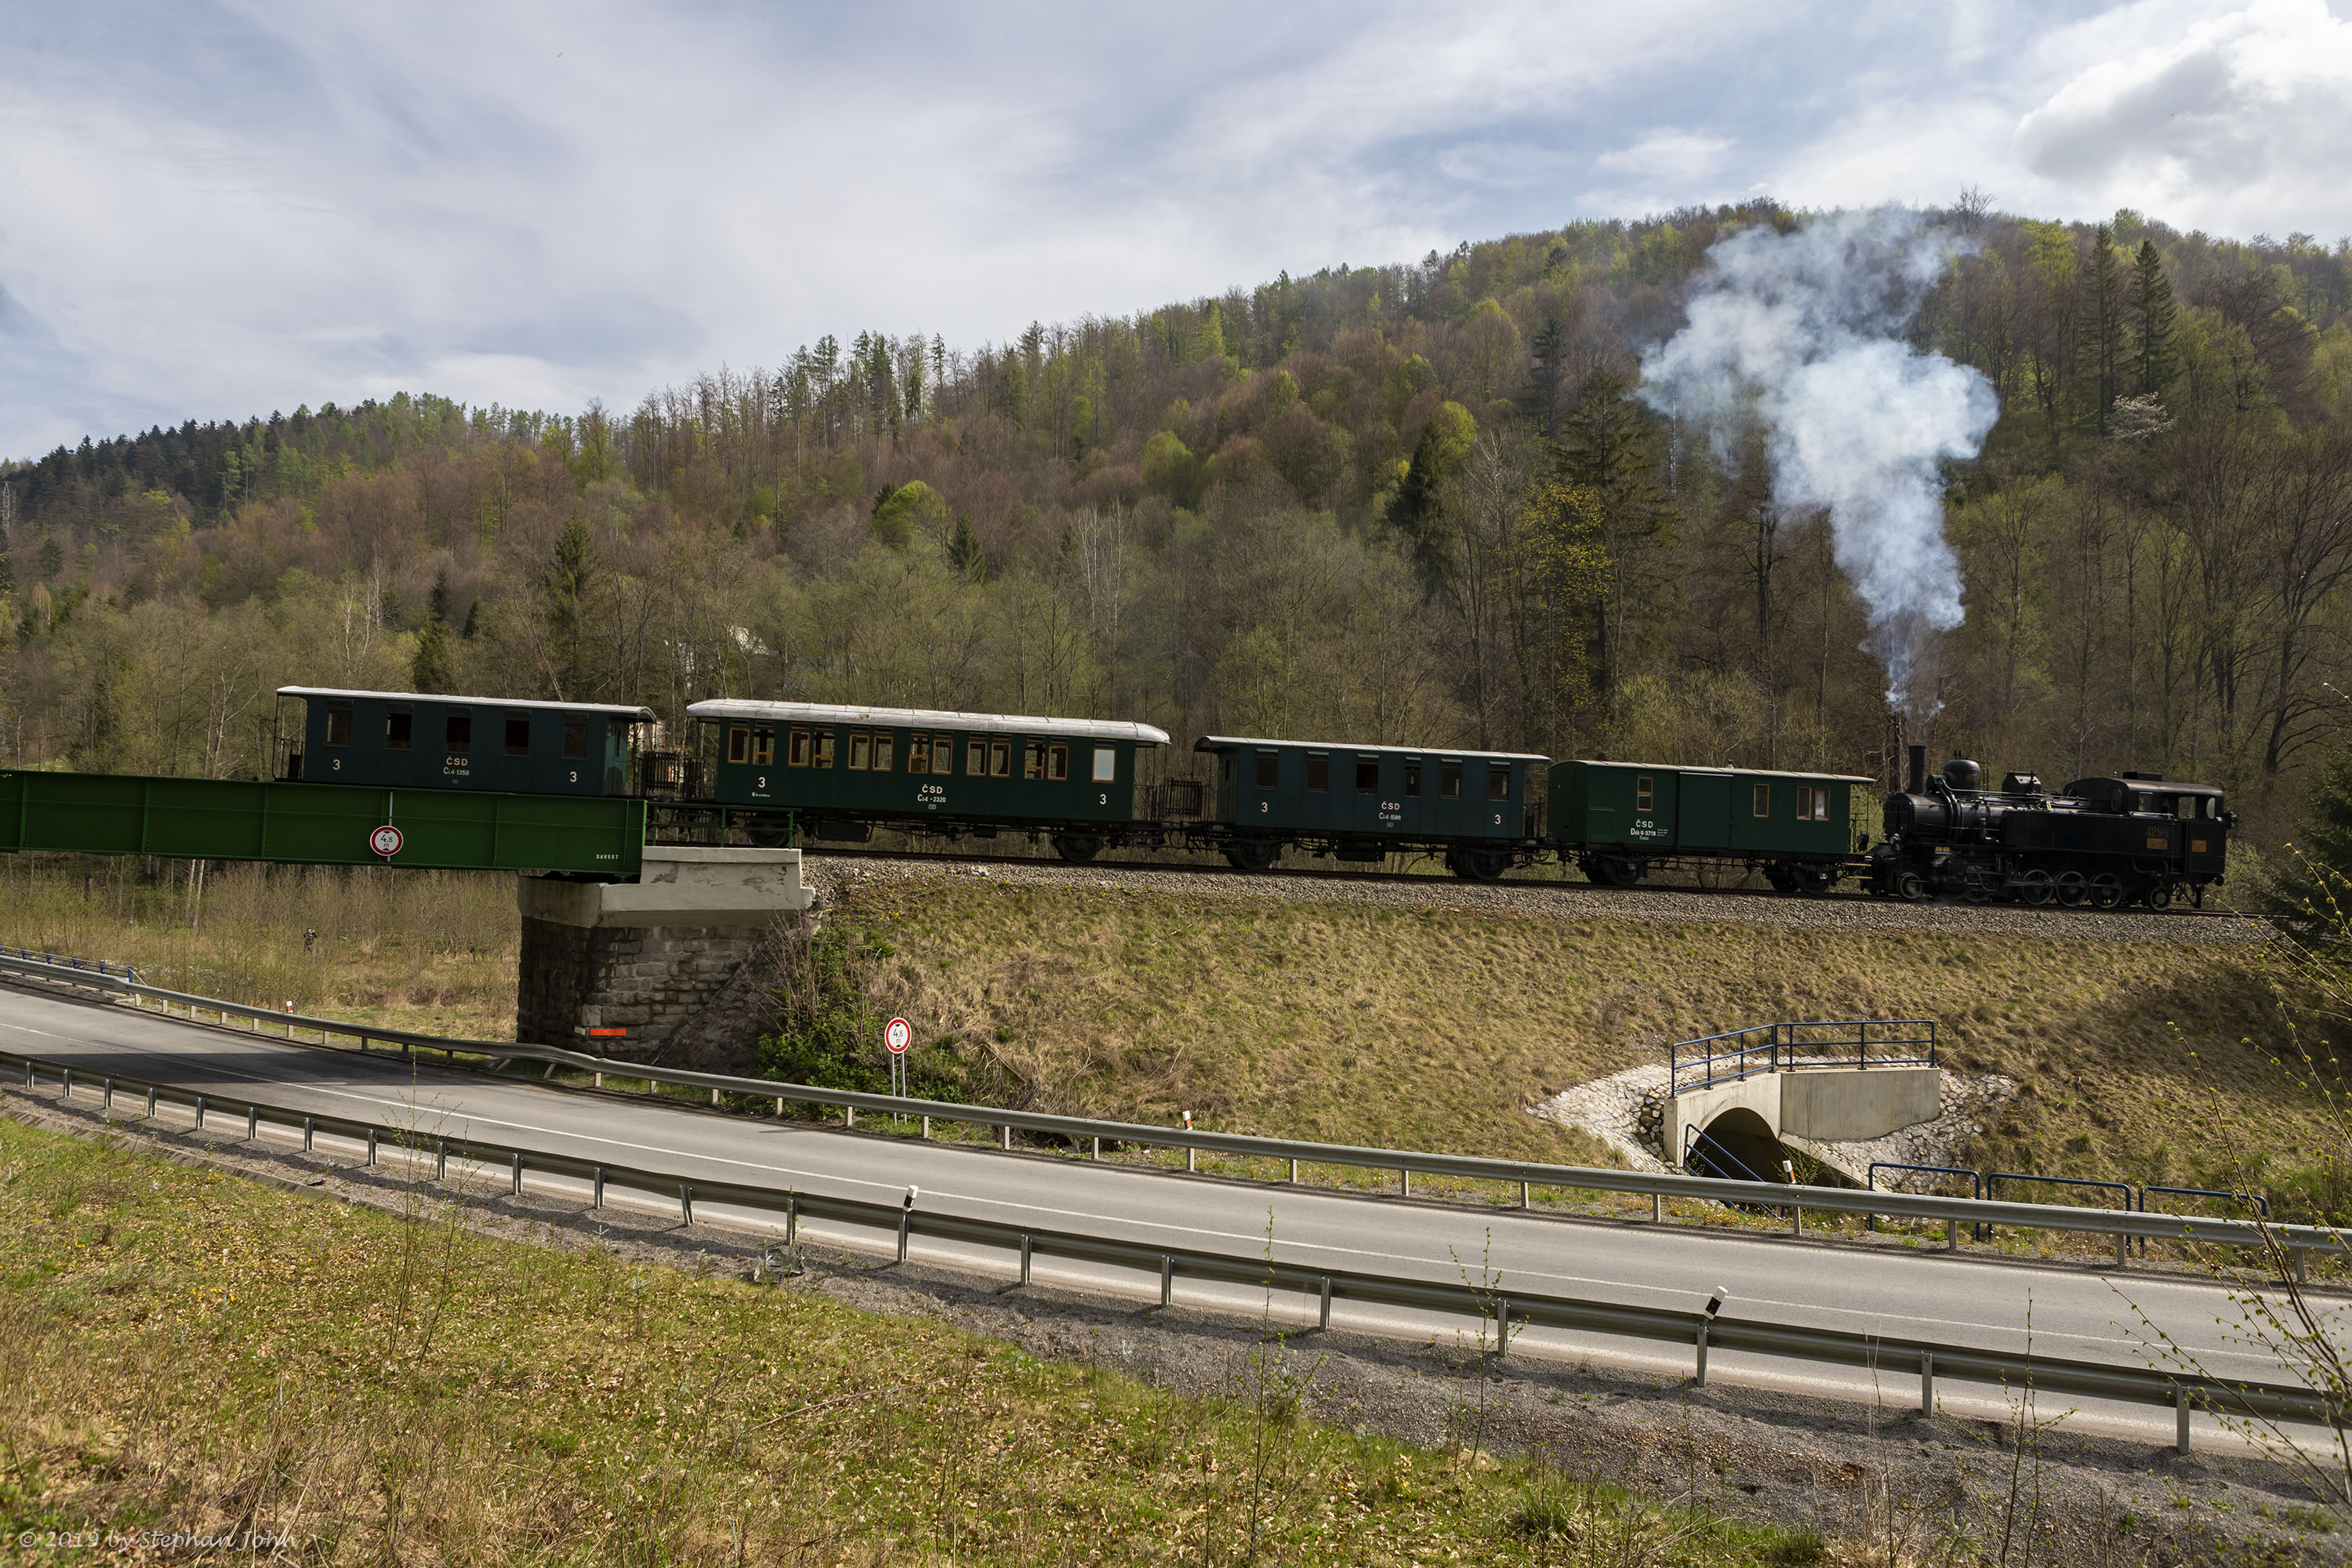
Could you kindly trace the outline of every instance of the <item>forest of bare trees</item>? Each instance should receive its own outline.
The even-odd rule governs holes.
[[[1515,237],[1401,266],[1329,270],[1122,318],[1033,326],[1012,342],[962,352],[923,331],[827,339],[772,369],[719,370],[619,412],[562,416],[464,407],[428,395],[151,432],[0,467],[0,763],[225,776],[261,766],[276,685],[294,682],[643,701],[666,713],[719,694],[1134,718],[1168,727],[1177,772],[1201,732],[1443,743],[1886,773],[1898,725],[1822,515],[1775,506],[1763,444],[1677,424],[1635,398],[1643,351],[1672,333],[1709,245],[1742,226],[1803,221],[1763,205]],[[2124,214],[2095,226],[2006,217],[1972,197],[1940,215],[1951,254],[1913,328],[1917,343],[1982,371],[2000,410],[1983,457],[1946,472],[1945,526],[1965,569],[1967,619],[1940,649],[1939,711],[1908,738],[2057,778],[2124,766],[2189,774],[2231,787],[2258,837],[2291,832],[2309,771],[2344,738],[2352,592],[2352,250],[2300,236],[2228,242]]]

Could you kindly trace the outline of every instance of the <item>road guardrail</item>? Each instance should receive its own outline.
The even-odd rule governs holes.
[[[320,1132],[365,1143],[367,1165],[378,1164],[386,1145],[433,1161],[434,1181],[446,1182],[451,1160],[507,1177],[511,1194],[521,1195],[527,1173],[585,1184],[598,1209],[614,1187],[677,1203],[681,1224],[692,1225],[697,1202],[783,1215],[786,1246],[795,1245],[802,1218],[829,1219],[896,1235],[899,1262],[915,1236],[971,1244],[1013,1254],[1024,1286],[1040,1256],[1157,1273],[1160,1307],[1171,1307],[1180,1279],[1265,1288],[1314,1301],[1319,1328],[1328,1330],[1335,1300],[1476,1318],[1500,1357],[1508,1354],[1512,1335],[1528,1327],[1557,1328],[1686,1345],[1694,1351],[1694,1384],[1705,1385],[1710,1349],[1919,1374],[1921,1413],[1934,1413],[1937,1377],[2176,1409],[2178,1447],[2190,1451],[2189,1412],[2200,1407],[2224,1417],[2344,1424],[2343,1402],[2309,1388],[2238,1380],[2156,1367],[2096,1363],[1797,1325],[1749,1321],[1709,1312],[1606,1302],[1511,1289],[1502,1276],[1448,1282],[1309,1267],[1268,1257],[1173,1247],[760,1184],[710,1180],[650,1167],[602,1163],[391,1122],[307,1112],[252,1098],[196,1091],[130,1075],[81,1075],[110,1113],[119,1091],[143,1094],[146,1118],[166,1103],[189,1106],[201,1131],[209,1114],[242,1118],[244,1138],[257,1139],[265,1121],[299,1134],[307,1152]],[[68,1062],[0,1049],[0,1063],[25,1075],[15,1085],[32,1094],[45,1072],[57,1082],[61,1103],[74,1099],[77,1073]]]
[[[1997,1226],[2112,1237],[2119,1268],[2134,1238],[2282,1251],[2304,1278],[2310,1254],[2352,1252],[2352,1237],[2330,1227],[2209,1216],[1748,1181],[1331,1144],[922,1100],[647,1066],[540,1045],[463,1040],[371,1026],[163,990],[115,976],[0,954],[0,969],[108,992],[169,1009],[178,1005],[197,1023],[202,1013],[281,1026],[290,1039],[298,1029],[357,1040],[363,1052],[375,1041],[404,1051],[439,1051],[455,1066],[460,1056],[565,1066],[602,1079],[605,1076],[708,1091],[716,1105],[723,1094],[768,1100],[844,1110],[853,1126],[857,1112],[993,1128],[1008,1150],[1013,1131],[1060,1138],[1098,1152],[1105,1142],[1287,1162],[1292,1183],[1302,1164],[1398,1172],[1406,1196],[1414,1174],[1517,1184],[1523,1208],[1536,1187],[1647,1195],[1656,1220],[1668,1198],[1786,1210],[1799,1232],[1806,1211],[1895,1217],[1945,1224],[1948,1247],[1957,1248],[1962,1226]]]

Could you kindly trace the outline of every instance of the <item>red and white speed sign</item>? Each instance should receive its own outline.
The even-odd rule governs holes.
[[[387,824],[373,829],[369,837],[370,847],[382,858],[391,858],[399,853],[404,844],[404,837],[399,827]]]
[[[903,1055],[908,1048],[911,1042],[911,1026],[904,1017],[893,1017],[886,1027],[885,1037],[887,1049],[894,1055]]]

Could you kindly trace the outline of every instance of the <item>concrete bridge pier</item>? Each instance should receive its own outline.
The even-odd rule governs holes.
[[[544,876],[519,877],[521,946],[518,989],[518,1039],[685,1069],[740,1072],[751,1067],[757,1037],[770,1026],[771,942],[776,920],[809,909],[814,897],[801,883],[801,850],[648,846],[636,882],[602,883]]]

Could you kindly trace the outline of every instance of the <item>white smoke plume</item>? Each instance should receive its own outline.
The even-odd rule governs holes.
[[[1979,371],[1910,347],[1900,335],[1958,244],[1913,213],[1894,208],[1826,216],[1786,235],[1759,226],[1716,243],[1688,303],[1688,323],[1669,341],[1644,354],[1640,395],[1654,408],[1708,422],[1720,443],[1755,420],[1767,430],[1774,500],[1786,508],[1827,508],[1832,526],[1834,559],[1866,604],[1871,647],[1887,669],[1889,702],[1921,716],[1934,710],[1934,653],[1940,637],[1963,621],[1959,565],[1943,533],[1939,460],[1974,458],[1999,414],[1994,389]]]

